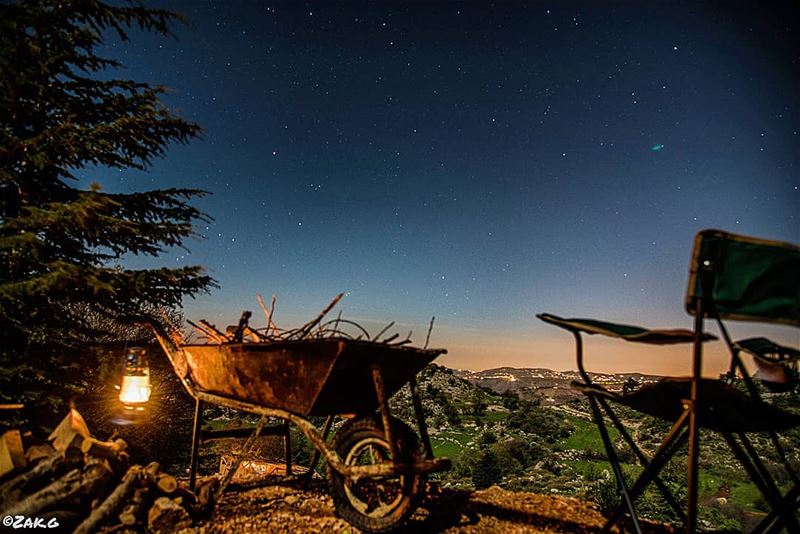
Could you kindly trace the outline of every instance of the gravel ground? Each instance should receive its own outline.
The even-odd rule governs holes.
[[[430,489],[428,497],[403,530],[407,532],[481,533],[570,533],[599,532],[605,520],[594,506],[578,499],[526,493],[516,493],[493,487],[488,489],[474,492]],[[334,508],[325,483],[314,480],[306,488],[297,478],[278,477],[254,487],[231,487],[217,505],[213,518],[181,532],[185,534],[228,534],[248,532],[291,533],[342,533],[355,534],[360,532],[334,514]],[[647,530],[651,532],[671,532],[669,528],[653,525]]]

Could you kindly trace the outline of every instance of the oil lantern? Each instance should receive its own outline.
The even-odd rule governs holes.
[[[139,411],[143,411],[145,406],[149,399],[151,394],[150,371],[147,361],[146,350],[140,347],[131,347],[126,351],[124,367],[122,379],[120,387],[119,398],[124,407],[128,410]]]

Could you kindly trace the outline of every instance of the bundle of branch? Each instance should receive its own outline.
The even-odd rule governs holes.
[[[244,311],[237,325],[230,325],[223,332],[205,319],[197,323],[186,321],[206,342],[214,344],[251,342],[252,343],[275,342],[293,340],[335,338],[363,340],[395,346],[410,344],[412,332],[401,338],[400,333],[389,333],[390,329],[395,325],[392,321],[373,336],[362,325],[350,320],[342,319],[340,312],[336,319],[325,322],[322,321],[343,297],[345,293],[340,293],[313,319],[300,327],[288,330],[279,328],[274,321],[277,297],[272,295],[271,306],[267,306],[261,294],[257,294],[257,300],[266,318],[266,328],[253,328],[248,324],[252,315],[251,311]],[[433,323],[433,319],[428,332],[428,339]]]
[[[83,418],[73,407],[47,440],[36,440],[30,435],[11,430],[0,438],[11,459],[10,470],[0,476],[0,515],[40,517],[47,522],[55,519],[60,530],[86,534],[108,526],[120,525],[155,532],[169,532],[191,525],[198,518],[207,516],[213,506],[214,482],[205,482],[199,486],[196,494],[180,484],[175,477],[162,471],[157,461],[146,466],[130,465],[126,442],[120,438],[101,440],[91,435]]]

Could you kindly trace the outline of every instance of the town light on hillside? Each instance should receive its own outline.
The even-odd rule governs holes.
[[[145,348],[133,347],[126,351],[125,361],[122,379],[120,387],[119,399],[127,410],[131,410],[142,411],[149,399],[151,394],[150,371],[147,361]]]

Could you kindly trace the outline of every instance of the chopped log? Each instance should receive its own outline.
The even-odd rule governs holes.
[[[184,505],[191,505],[197,503],[197,498],[196,494],[188,489],[189,488],[179,484],[174,493],[172,497],[177,500],[178,498],[182,499]]]
[[[64,459],[61,455],[55,454],[50,457],[40,461],[31,469],[24,472],[0,486],[0,509],[4,508],[5,503],[17,500],[16,496],[28,492],[29,489],[36,486],[38,482],[58,476],[65,467],[66,463]]]
[[[28,496],[5,511],[9,515],[37,516],[43,510],[56,507],[61,503],[73,499],[97,494],[111,477],[111,471],[104,462],[96,462],[86,466],[84,470],[74,469],[48,486]]]
[[[233,332],[226,331],[226,333],[233,343],[242,343],[245,332],[248,327],[249,320],[252,316],[252,312],[246,310],[243,311],[239,321],[238,326],[233,327]]]
[[[227,342],[232,340],[228,336],[216,328],[216,326],[204,319],[200,319],[200,324],[210,331],[213,335],[217,337],[218,342]]]
[[[125,450],[113,457],[105,458],[114,473],[118,475],[122,475],[127,472],[130,466],[130,459],[128,454]]]
[[[70,467],[81,467],[84,462],[84,457],[83,453],[79,447],[71,446],[64,450],[63,453],[66,464]]]
[[[112,516],[121,506],[126,501],[133,491],[136,483],[139,479],[142,469],[140,465],[135,465],[129,468],[122,481],[102,503],[96,508],[91,513],[75,530],[73,534],[89,534],[95,531],[100,524]]]
[[[89,455],[107,458],[117,457],[120,453],[127,449],[127,444],[123,439],[119,438],[113,441],[101,441],[91,437],[88,437],[83,440],[80,447],[82,452]]]
[[[200,517],[207,517],[213,509],[217,495],[217,491],[220,485],[220,480],[214,476],[199,482],[196,491],[196,501],[190,508],[195,516]]]
[[[259,342],[263,341],[268,340],[267,336],[262,335],[257,331],[248,326],[244,331],[246,335],[250,336],[253,342]]]
[[[21,434],[19,430],[9,430],[0,436],[0,476],[15,470],[20,470],[26,466],[27,462],[23,447]]]
[[[118,516],[120,523],[127,526],[132,526],[136,524],[139,520],[139,516],[142,514],[141,509],[141,505],[132,503],[125,506]]]
[[[156,485],[161,492],[165,494],[169,495],[175,492],[178,487],[178,483],[176,478],[170,474],[164,473],[159,473],[156,477]]]
[[[80,447],[81,441],[90,436],[90,433],[84,419],[81,415],[75,408],[71,408],[67,415],[50,435],[48,439],[57,451],[63,453],[71,446]]]
[[[242,332],[243,337],[241,342],[245,341],[244,340],[244,336],[248,336],[252,342],[257,342],[268,341],[269,339],[267,336],[263,335],[255,330],[248,326],[245,326]],[[231,325],[226,327],[226,335],[233,336],[235,335],[237,330],[237,326]]]
[[[194,328],[202,335],[212,342],[218,343],[222,343],[227,341],[227,337],[221,337],[216,334],[216,329],[212,329],[208,327],[203,324],[199,325],[187,319],[187,323]]]
[[[53,507],[60,502],[75,495],[79,492],[82,479],[82,472],[78,469],[73,469],[52,484],[34,493],[23,499],[5,511],[7,515],[13,515],[36,516],[40,510]]]
[[[136,489],[129,503],[118,516],[121,523],[127,526],[132,526],[144,519],[149,501],[150,488],[146,486]]]
[[[145,467],[144,474],[149,480],[154,482],[156,477],[160,471],[160,464],[155,461],[151,462]]]
[[[178,487],[177,479],[171,475],[160,471],[160,464],[157,462],[152,462],[144,469],[144,475],[149,482],[157,487],[160,492],[168,495],[174,493]]]
[[[147,503],[149,499],[150,488],[147,486],[143,486],[136,489],[131,499],[131,503],[136,504],[143,504]]]
[[[148,513],[148,530],[153,533],[166,532],[170,533],[191,526],[192,520],[188,513],[184,508],[167,497],[159,497],[153,504]]]
[[[28,448],[25,453],[26,458],[29,464],[37,464],[39,461],[47,459],[55,455],[56,453],[55,449],[48,443],[43,443],[45,444],[33,445]]]

